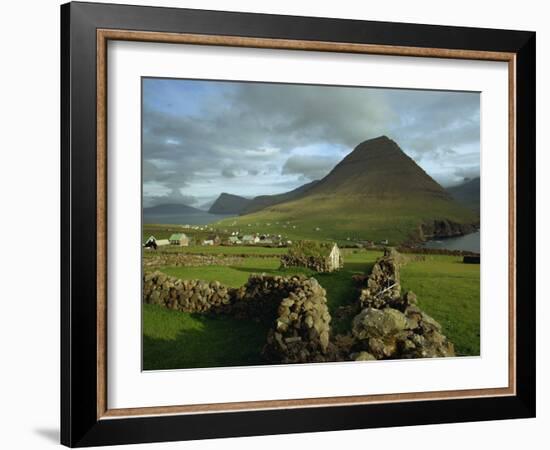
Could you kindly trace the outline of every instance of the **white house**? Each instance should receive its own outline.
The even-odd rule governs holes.
[[[169,245],[169,241],[166,239],[157,239],[153,236],[150,236],[146,241],[144,245],[144,247],[149,248],[156,246],[157,247],[168,245]]]
[[[258,236],[252,235],[244,235],[242,238],[242,242],[246,244],[254,244],[259,242],[260,240]]]
[[[337,245],[338,244],[334,244],[328,257],[329,262],[329,266],[331,270],[335,270],[341,267],[340,255],[340,251]]]

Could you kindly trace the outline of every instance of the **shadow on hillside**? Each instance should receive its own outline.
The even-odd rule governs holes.
[[[200,329],[194,329],[180,330],[175,339],[161,338],[143,334],[143,370],[150,370],[243,366],[265,364],[260,355],[262,349],[265,344],[268,329],[267,325],[252,321],[240,320],[225,316],[211,316],[195,314],[191,316],[200,322]]]

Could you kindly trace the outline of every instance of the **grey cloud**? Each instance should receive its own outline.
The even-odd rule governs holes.
[[[189,195],[183,195],[180,190],[176,188],[163,195],[153,195],[155,194],[144,195],[144,207],[148,207],[155,206],[161,204],[185,204],[191,206],[198,204],[198,200],[195,196]]]
[[[221,172],[222,176],[226,177],[227,178],[232,178],[236,177],[236,174],[233,169],[227,168],[223,168]]]
[[[258,177],[258,182],[266,182],[277,174],[296,175],[297,182],[300,178],[317,179],[325,175],[338,160],[326,154],[331,149],[343,149],[347,153],[363,140],[385,134],[393,138],[407,153],[426,166],[429,174],[431,166],[453,160],[460,167],[459,157],[466,147],[479,146],[479,96],[475,94],[457,94],[438,92],[264,84],[260,83],[236,83],[229,89],[205,96],[197,113],[185,114],[143,108],[143,152],[145,159],[143,170],[143,182],[154,182],[171,192],[182,192],[194,195],[193,186],[197,183],[213,185],[208,196],[213,196],[215,190],[224,191],[224,182],[231,182],[232,190],[238,190],[237,181],[242,178],[242,183],[252,183],[251,178]],[[301,156],[298,148],[319,146],[316,156]],[[205,201],[205,193],[198,201]]]
[[[335,166],[338,161],[333,158],[305,155],[296,155],[288,158],[282,169],[282,174],[294,174],[299,175],[308,180],[317,180],[323,178]]]
[[[475,178],[480,176],[480,171],[479,166],[473,166],[457,168],[454,172],[455,177],[463,180],[466,179],[470,179]]]

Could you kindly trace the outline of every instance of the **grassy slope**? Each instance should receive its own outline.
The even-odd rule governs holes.
[[[318,239],[345,242],[348,238],[352,240],[368,240],[379,241],[387,238],[393,244],[402,242],[418,229],[418,225],[424,221],[444,218],[460,223],[476,222],[477,218],[475,213],[448,201],[434,200],[428,204],[424,201],[409,199],[405,201],[397,198],[390,198],[382,200],[363,196],[350,196],[344,200],[340,197],[322,196],[310,196],[300,200],[275,206],[253,214],[225,219],[213,225],[223,230],[243,230],[253,232],[280,234],[291,240],[300,239]]]
[[[264,344],[267,331],[264,325],[222,317],[211,317],[171,311],[150,305],[144,305],[144,369],[159,369],[261,364],[259,353]],[[444,333],[453,341],[459,354],[479,355],[479,265],[463,265],[458,257],[439,256],[426,256],[425,261],[410,262],[402,270],[402,282],[405,289],[410,289],[418,294],[420,306],[442,324]],[[278,258],[256,258],[250,257],[241,266],[176,267],[163,269],[164,273],[183,278],[194,278],[208,280],[217,280],[227,285],[236,287],[245,283],[251,273],[283,274],[302,273],[313,275],[309,270],[297,268],[280,270]],[[340,306],[352,303],[357,295],[351,280],[353,274],[368,271],[380,253],[373,251],[346,251],[344,270],[329,274],[314,274],[326,291],[329,307],[332,313]],[[349,329],[349,321],[332,319],[333,332],[342,333]]]

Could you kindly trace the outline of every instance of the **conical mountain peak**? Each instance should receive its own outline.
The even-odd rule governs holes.
[[[396,142],[386,136],[381,136],[376,138],[367,140],[361,143],[336,166],[311,192],[327,194],[344,193],[356,195],[383,196],[399,196],[403,198],[420,195],[433,195],[443,198],[449,197],[446,191],[421,168],[413,159],[406,155]]]
[[[293,238],[322,238],[334,240],[364,239],[369,240],[388,239],[395,242],[401,242],[411,239],[421,239],[422,226],[434,228],[434,224],[451,223],[450,230],[471,230],[478,220],[478,216],[452,199],[450,195],[403,151],[396,142],[385,135],[360,143],[321,180],[291,198],[230,220],[233,226],[242,227],[257,223],[281,224],[281,234],[292,233]]]

